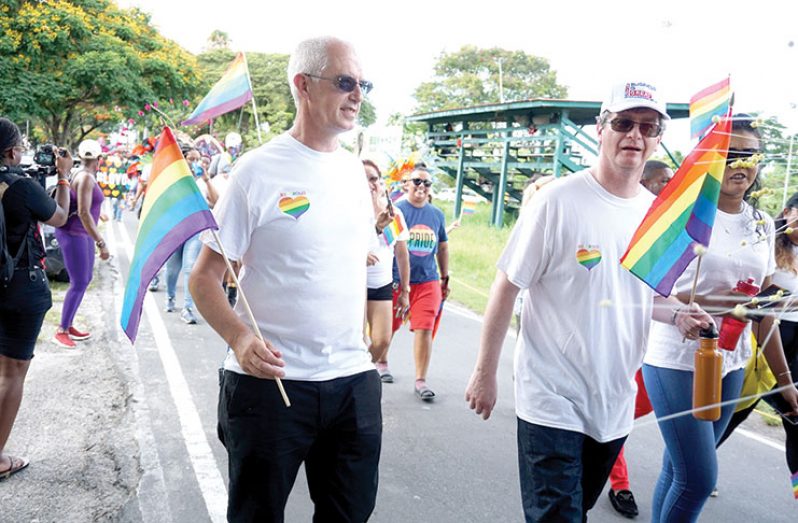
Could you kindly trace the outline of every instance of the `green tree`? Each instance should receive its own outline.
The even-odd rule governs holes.
[[[568,95],[566,87],[557,83],[555,71],[551,70],[547,59],[527,54],[522,51],[510,51],[498,48],[482,49],[472,46],[464,46],[457,52],[441,54],[434,68],[435,78],[431,81],[422,83],[416,90],[414,96],[417,102],[416,112],[427,112],[490,103],[513,100],[523,100],[537,98],[563,98]]]
[[[229,49],[230,44],[231,40],[229,36],[226,32],[218,30],[214,30],[211,34],[208,39],[208,47],[210,50]]]
[[[194,57],[173,42],[162,37],[151,24],[149,15],[135,9],[121,10],[110,0],[5,0],[0,7],[0,112],[17,122],[29,119],[40,125],[46,140],[71,146],[96,129],[109,129],[124,118],[133,117],[145,103],[171,98],[182,99],[192,95],[197,83]]]
[[[358,123],[364,127],[367,127],[375,123],[377,119],[376,110],[368,98],[364,98],[361,104],[360,111],[358,117]]]

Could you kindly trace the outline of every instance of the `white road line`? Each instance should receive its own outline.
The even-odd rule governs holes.
[[[170,392],[178,414],[182,433],[195,475],[199,484],[209,516],[213,522],[226,522],[227,494],[225,485],[204,432],[203,427],[177,356],[171,343],[167,329],[161,317],[157,306],[152,296],[148,293],[144,301],[143,311],[151,328],[166,376]],[[132,243],[125,227],[120,227],[120,234],[128,261],[132,260]]]
[[[739,427],[734,430],[734,433],[738,433],[746,437],[763,444],[772,448],[781,451],[783,454],[785,451],[785,446],[778,443],[770,439],[745,429]]]
[[[158,450],[152,430],[151,416],[140,375],[140,367],[137,350],[129,348],[127,340],[120,328],[115,328],[113,337],[125,349],[117,352],[119,356],[129,368],[134,377],[132,388],[133,397],[138,399],[133,410],[136,427],[135,433],[140,452],[140,464],[143,472],[137,491],[138,506],[144,523],[172,523],[173,519],[169,510],[167,490]],[[114,325],[118,325],[118,320],[121,315],[124,287],[122,279],[114,282],[115,287],[114,298]],[[109,251],[115,259],[118,255],[116,236],[113,226],[108,226],[106,229]],[[121,268],[116,260],[112,258],[111,263],[116,266],[117,273],[121,275]]]

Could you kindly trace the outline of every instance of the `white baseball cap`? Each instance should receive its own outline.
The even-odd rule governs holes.
[[[239,133],[231,132],[226,135],[225,140],[225,147],[230,148],[237,147],[242,144],[242,138]]]
[[[602,114],[606,111],[615,113],[634,108],[647,108],[652,109],[660,113],[665,120],[670,120],[665,103],[660,97],[655,86],[649,83],[641,82],[624,82],[613,86],[610,96],[602,103],[601,110]]]
[[[78,154],[79,158],[84,159],[97,159],[102,153],[102,149],[99,143],[96,140],[88,139],[83,141],[79,145],[78,150]]]

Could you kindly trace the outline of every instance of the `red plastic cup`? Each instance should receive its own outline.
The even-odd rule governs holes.
[[[718,347],[725,350],[732,351],[736,348],[741,335],[745,328],[746,323],[738,319],[728,316],[723,318],[719,335],[718,343]]]

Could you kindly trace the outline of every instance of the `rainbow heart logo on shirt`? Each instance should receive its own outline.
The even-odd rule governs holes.
[[[293,197],[285,196],[280,199],[278,205],[281,211],[282,212],[297,219],[309,209],[310,203],[307,197],[303,195]]]
[[[591,249],[579,248],[576,253],[576,258],[579,264],[590,270],[598,264],[601,260],[601,252],[597,249]]]

